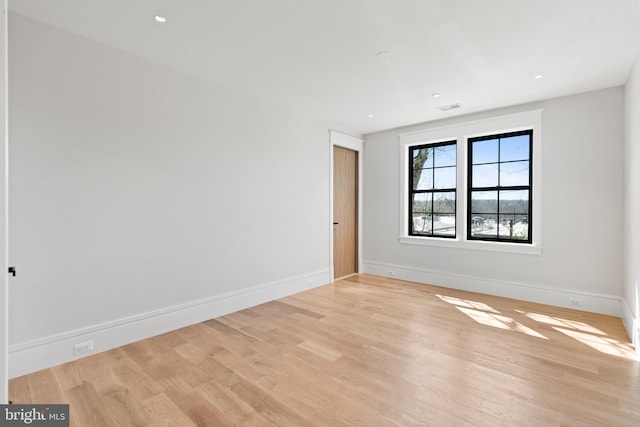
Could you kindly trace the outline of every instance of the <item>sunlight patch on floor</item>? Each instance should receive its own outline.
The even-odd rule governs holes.
[[[488,305],[484,303],[468,300],[457,298],[455,297],[445,296],[437,294],[436,296],[443,301],[453,305],[490,312],[499,314],[500,312],[494,309]]]
[[[640,360],[640,356],[635,350],[631,343],[617,340],[610,337],[600,329],[584,322],[553,316],[519,310],[514,311],[535,322],[550,326],[554,330],[578,341],[583,344],[604,354],[636,360]],[[459,311],[478,323],[487,326],[504,330],[508,330],[547,340],[550,339],[537,331],[501,313],[485,303],[443,295],[435,294],[442,301],[452,305]]]
[[[544,323],[549,325],[578,330],[588,333],[600,334],[601,335],[607,335],[603,331],[588,324],[582,322],[565,319],[536,313],[525,312],[517,310],[531,319],[541,323]]]
[[[635,351],[630,343],[623,343],[611,338],[604,336],[599,336],[574,330],[566,329],[554,326],[553,329],[579,341],[580,342],[596,350],[606,354],[632,359],[637,359]]]
[[[475,321],[481,324],[505,330],[509,330],[521,333],[538,338],[544,339],[548,339],[547,337],[520,323],[509,317],[497,314],[456,306],[457,309],[468,316]]]

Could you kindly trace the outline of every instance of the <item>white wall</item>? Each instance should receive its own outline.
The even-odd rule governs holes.
[[[10,18],[10,71],[11,178],[10,195],[11,231],[10,262],[19,267],[10,302],[11,372],[13,376],[73,358],[72,344],[92,338],[97,351],[324,283],[329,280],[329,184],[330,144],[326,126],[255,101],[203,81],[14,14]]]
[[[624,232],[624,286],[623,293],[625,302],[623,316],[627,330],[634,341],[637,350],[640,350],[640,335],[638,331],[639,302],[640,270],[640,226],[638,222],[640,218],[640,68],[640,59],[638,59],[625,87],[625,153]]]
[[[7,268],[7,205],[6,201],[7,191],[7,150],[8,146],[7,133],[7,95],[6,91],[7,79],[7,4],[6,0],[1,0],[0,7],[2,14],[0,18],[0,403],[6,403],[8,399],[8,293],[7,285],[8,283]]]
[[[366,136],[364,160],[364,257],[365,271],[385,275],[391,271],[400,278],[569,307],[571,299],[580,301],[581,309],[619,315],[621,310],[623,251],[623,115],[623,89],[619,87],[584,94],[381,132]],[[542,255],[515,254],[443,247],[418,246],[399,243],[400,206],[399,133],[419,130],[531,110],[542,108]]]

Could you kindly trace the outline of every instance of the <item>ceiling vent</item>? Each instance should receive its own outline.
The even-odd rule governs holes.
[[[451,104],[440,107],[441,110],[443,111],[447,111],[457,109],[458,109],[462,106],[458,103],[453,103],[455,104]]]

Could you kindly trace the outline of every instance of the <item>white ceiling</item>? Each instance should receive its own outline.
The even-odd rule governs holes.
[[[10,10],[150,60],[201,77],[264,101],[363,134],[404,125],[624,84],[640,49],[640,0],[143,0],[9,0]],[[443,113],[438,107],[459,102],[463,108]],[[167,23],[159,24],[153,19],[157,14],[167,17]],[[536,74],[544,74],[544,79],[534,80]],[[438,99],[431,97],[434,92],[442,93]],[[376,55],[385,50],[389,55]]]

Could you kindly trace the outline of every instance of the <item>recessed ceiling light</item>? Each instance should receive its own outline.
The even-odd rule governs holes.
[[[433,93],[432,96],[434,98],[439,98],[441,96],[440,93]]]
[[[157,14],[154,18],[156,22],[163,23],[165,23],[166,22],[166,18],[162,16],[158,15]]]
[[[373,118],[374,117],[371,113],[370,115],[369,113],[368,118]]]
[[[535,76],[534,75],[534,79],[537,79],[538,80],[543,78],[544,76],[543,74],[539,74]]]

